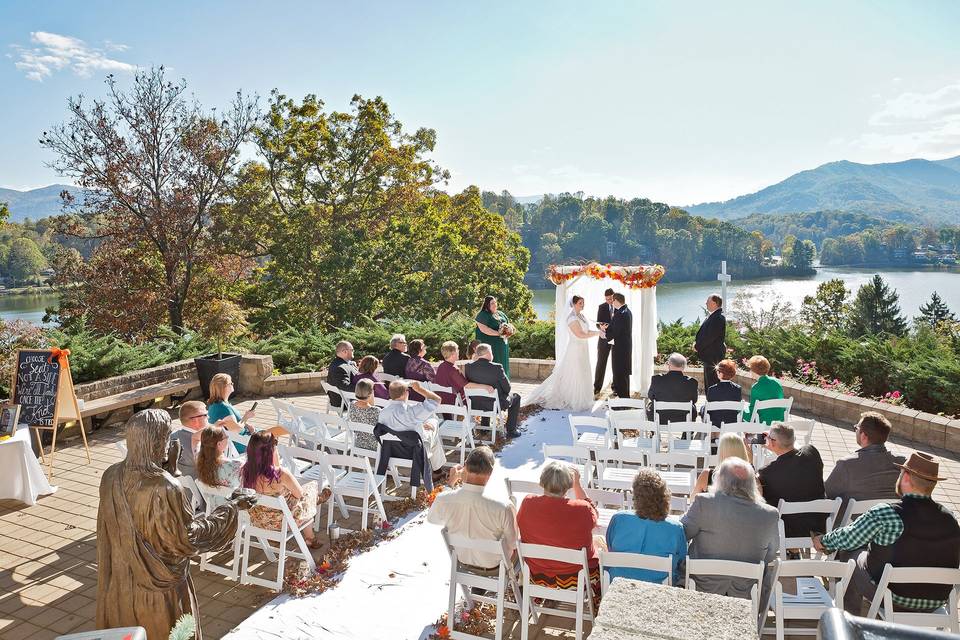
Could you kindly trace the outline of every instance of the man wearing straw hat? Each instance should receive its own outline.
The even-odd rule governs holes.
[[[896,567],[939,567],[956,568],[960,563],[960,525],[950,511],[933,501],[931,497],[937,482],[946,479],[939,476],[939,461],[926,453],[914,452],[902,466],[896,487],[899,502],[875,506],[849,525],[813,538],[814,547],[822,551],[867,549],[859,553],[855,569],[844,598],[844,608],[855,616],[861,613],[862,599],[872,600],[886,563]],[[951,586],[917,583],[891,585],[894,608],[915,612],[934,611],[948,600]]]

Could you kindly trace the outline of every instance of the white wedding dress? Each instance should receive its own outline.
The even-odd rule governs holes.
[[[592,330],[582,314],[577,314],[571,311],[566,320],[568,331],[568,342],[565,350],[550,376],[532,391],[523,404],[539,404],[545,408],[575,411],[588,411],[594,406],[593,375],[591,368],[588,338],[580,338],[570,330],[571,325],[577,323],[585,334]]]

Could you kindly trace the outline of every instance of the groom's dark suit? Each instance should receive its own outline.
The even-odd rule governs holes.
[[[630,398],[629,379],[632,372],[632,312],[623,304],[619,309],[615,310],[610,325],[606,331],[606,337],[614,342],[610,347],[612,358],[612,371],[613,375],[612,390],[620,398]]]
[[[607,340],[602,337],[598,339],[597,350],[597,360],[595,372],[594,387],[594,394],[599,393],[603,385],[606,371],[610,346]],[[611,321],[613,313],[613,306],[605,302],[599,305],[597,315],[597,324],[605,323],[609,325]]]

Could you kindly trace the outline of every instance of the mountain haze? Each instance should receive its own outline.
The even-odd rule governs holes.
[[[831,210],[864,212],[874,215],[911,217],[915,213],[930,221],[960,223],[960,156],[936,161],[916,159],[893,163],[863,164],[846,161],[833,162],[795,174],[780,182],[752,194],[745,195],[723,202],[705,203],[682,208],[696,215],[726,219],[742,218],[755,214],[772,214]]]
[[[0,188],[0,202],[6,202],[9,207],[11,222],[21,222],[26,218],[36,219],[62,214],[60,194],[62,190],[70,190],[75,196],[79,190],[75,187],[61,184],[55,184],[27,191],[20,191],[12,189]]]

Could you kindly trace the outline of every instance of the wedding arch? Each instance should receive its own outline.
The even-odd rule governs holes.
[[[604,300],[603,292],[608,288],[624,294],[627,304],[633,315],[632,339],[633,343],[631,389],[645,395],[654,369],[654,358],[657,352],[658,329],[657,324],[656,285],[665,273],[665,267],[658,265],[619,266],[591,263],[583,265],[550,265],[547,276],[556,287],[555,304],[556,333],[555,338],[555,357],[559,361],[567,346],[568,333],[562,322],[569,310],[569,303],[573,295],[582,296],[585,300],[584,313],[591,322],[596,321],[596,310]],[[591,374],[596,364],[596,338],[592,338],[590,351],[591,361]],[[610,382],[609,362],[604,385]]]

